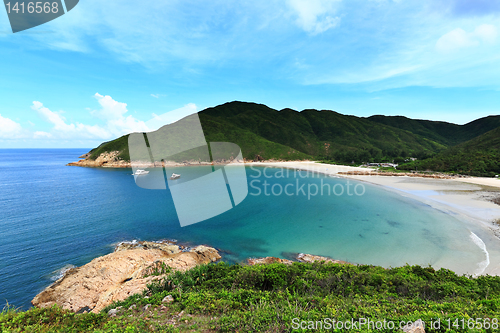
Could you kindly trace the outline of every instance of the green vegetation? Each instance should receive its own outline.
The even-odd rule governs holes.
[[[258,155],[265,159],[273,159],[293,160],[312,159],[311,155],[278,142],[274,142],[255,133],[249,130],[237,127],[230,122],[204,115],[202,111],[200,118],[207,142],[229,142],[236,143],[241,149],[244,158],[253,159]]]
[[[496,139],[487,133],[500,127],[500,116],[491,116],[479,119],[465,125],[459,125],[443,122],[410,119],[405,117],[374,116],[367,118],[343,115],[333,111],[306,110],[299,112],[289,109],[278,111],[261,104],[238,102],[232,102],[203,110],[199,114],[202,127],[208,142],[231,142],[236,144],[242,149],[243,157],[250,160],[259,159],[270,159],[293,160],[312,159],[335,162],[341,164],[358,164],[366,162],[388,162],[403,163],[409,157],[417,158],[418,162],[406,163],[401,170],[427,170],[489,176],[500,173],[498,158],[498,145],[487,145]],[[91,159],[97,158],[101,153],[109,151],[120,151],[119,159],[130,160],[128,149],[128,135],[112,141],[104,143],[91,151]]]
[[[314,322],[327,318],[345,321],[362,318],[378,321],[406,322],[421,319],[427,323],[441,319],[441,330],[426,327],[426,332],[491,332],[495,330],[477,329],[476,318],[482,323],[486,322],[495,323],[500,316],[500,277],[482,276],[475,278],[457,275],[446,269],[435,270],[431,267],[409,266],[389,269],[365,265],[361,266],[320,263],[309,264],[303,263],[247,266],[219,263],[199,266],[186,272],[172,272],[162,281],[149,285],[142,295],[138,294],[108,307],[100,314],[76,314],[56,308],[48,309],[34,309],[24,312],[7,309],[0,315],[0,326],[4,332],[144,332],[153,331],[176,332],[285,332],[292,331],[292,322],[296,317],[299,321]],[[360,332],[394,332],[394,329],[369,329],[365,326]],[[111,309],[117,309],[117,317],[108,317],[107,312]],[[161,303],[168,294],[174,298],[172,303]],[[465,328],[460,321],[454,326],[455,320],[464,318]]]
[[[130,162],[130,157],[128,149],[128,135],[125,135],[117,139],[107,142],[102,143],[99,147],[95,148],[90,151],[91,154],[89,158],[94,160],[102,154],[102,153],[114,151],[120,151],[119,158]]]
[[[429,170],[471,175],[474,176],[481,176],[492,177],[500,173],[500,128],[497,128],[471,140],[450,148],[432,158],[421,161],[416,161],[399,166],[398,168],[402,170]]]
[[[294,149],[319,159],[329,159],[342,163],[361,162],[375,160],[390,160],[399,156],[413,156],[427,157],[447,147],[407,131],[376,123],[363,118],[343,115],[333,111],[306,110],[299,112],[289,109],[278,111],[261,104],[237,102],[231,102],[200,112],[200,118],[205,130],[205,122],[210,119],[222,124],[229,124],[256,134],[265,139]],[[236,135],[233,142],[240,144]],[[206,131],[207,137],[211,134]]]
[[[231,102],[213,108],[209,108],[199,113],[201,124],[208,142],[231,142],[236,144],[242,149],[243,157],[252,160],[258,156],[263,159],[299,160],[304,159],[328,159],[343,163],[374,161],[390,161],[398,157],[414,156],[425,158],[445,149],[446,146],[410,132],[381,124],[363,118],[342,115],[332,111],[307,110],[300,112],[288,109],[278,111],[261,104],[237,102]],[[104,143],[91,151],[90,159],[95,159],[103,152],[120,151],[120,159],[130,160],[128,149],[128,135],[112,141]]]
[[[412,132],[447,146],[453,146],[468,141],[500,126],[500,116],[490,116],[478,119],[464,125],[458,125],[445,122],[422,120],[411,119],[401,116],[388,116],[376,115],[368,118],[369,120],[387,125]]]

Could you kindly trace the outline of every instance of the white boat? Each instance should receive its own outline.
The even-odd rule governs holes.
[[[170,176],[170,180],[174,180],[179,178],[182,176],[179,174],[172,173],[171,178]]]
[[[145,170],[139,169],[138,170],[137,169],[133,175],[145,175],[149,173],[150,172]]]

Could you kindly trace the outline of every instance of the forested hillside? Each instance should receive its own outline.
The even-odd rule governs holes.
[[[244,158],[251,160],[258,158],[290,160],[303,159],[312,159],[333,161],[338,163],[393,162],[402,163],[410,157],[418,160],[399,167],[408,171],[412,169],[456,172],[477,175],[492,175],[500,172],[497,155],[500,120],[500,116],[490,116],[476,120],[464,125],[460,125],[444,122],[411,119],[401,116],[385,116],[377,115],[366,118],[346,115],[333,111],[308,109],[300,112],[290,109],[276,110],[261,104],[241,102],[231,102],[198,112],[207,142],[223,141],[236,143],[241,147]],[[92,150],[90,159],[95,159],[103,152],[120,151],[120,159],[129,160],[128,145],[128,135],[112,141],[107,142]]]

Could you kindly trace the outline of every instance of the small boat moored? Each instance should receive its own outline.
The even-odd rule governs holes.
[[[149,173],[150,172],[145,170],[139,169],[138,170],[137,169],[133,175],[137,175],[135,176],[141,175],[145,175]]]
[[[170,180],[174,180],[179,178],[182,176],[179,174],[172,173],[171,178],[170,176]]]

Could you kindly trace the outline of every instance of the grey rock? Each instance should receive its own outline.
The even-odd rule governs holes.
[[[170,303],[174,301],[174,298],[170,295],[168,295],[164,297],[162,301],[162,303]]]
[[[113,317],[115,317],[117,315],[118,311],[118,309],[112,309],[108,311],[108,316]]]

